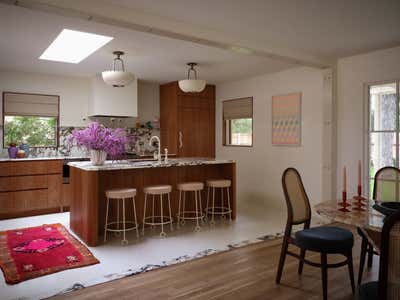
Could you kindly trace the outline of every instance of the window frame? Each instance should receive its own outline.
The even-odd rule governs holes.
[[[252,148],[254,145],[254,102],[253,95],[249,97],[244,97],[232,99],[224,100],[222,102],[222,128],[223,132],[222,137],[222,146],[227,147],[243,147]],[[227,130],[226,121],[228,121],[224,119],[224,103],[232,101],[235,101],[244,99],[248,99],[249,98],[251,99],[251,118],[252,122],[251,127],[251,145],[233,145],[229,143],[229,144],[226,143],[227,137]],[[231,122],[232,120],[229,120],[230,124],[229,129],[229,141],[230,143],[232,138],[232,134],[231,127],[232,129]]]
[[[57,149],[59,146],[59,141],[60,119],[60,96],[58,95],[49,94],[33,93],[15,92],[7,91],[3,91],[2,94],[2,145],[3,149],[8,149],[8,146],[5,145],[5,95],[8,94],[32,95],[39,96],[49,96],[56,97],[57,99],[57,107],[58,113],[57,117],[51,116],[42,115],[38,116],[29,116],[32,117],[46,117],[48,118],[53,117],[57,120],[56,121],[57,124],[55,129],[56,131],[55,137],[56,141],[55,146],[31,146],[30,144],[30,148],[44,148]]]
[[[396,158],[395,167],[399,168],[400,166],[400,108],[400,79],[393,79],[391,80],[377,81],[373,82],[369,82],[364,84],[364,99],[366,99],[364,102],[364,113],[365,111],[364,120],[364,147],[363,168],[364,172],[362,180],[363,189],[368,197],[368,198],[372,198],[373,192],[370,187],[370,181],[375,179],[372,177],[370,177],[370,149],[371,145],[370,134],[373,133],[396,133]],[[389,84],[394,82],[396,86],[396,96],[397,100],[396,111],[396,122],[395,120],[396,128],[393,130],[371,130],[371,112],[370,99],[371,101],[370,88],[373,86],[380,85]]]

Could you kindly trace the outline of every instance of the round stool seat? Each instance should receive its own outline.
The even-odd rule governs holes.
[[[203,190],[204,186],[205,185],[201,182],[183,182],[185,183],[180,183],[177,185],[177,189],[181,191],[198,191]]]
[[[156,185],[152,186],[148,186],[144,188],[144,191],[146,194],[157,195],[169,193],[172,191],[172,186],[170,185]]]
[[[295,237],[296,243],[300,248],[313,251],[331,253],[338,253],[350,250],[352,249],[354,242],[354,238],[352,232],[348,230],[341,228],[337,227],[333,227],[321,226],[322,227],[317,227],[303,230],[296,232]]]
[[[212,187],[219,188],[230,187],[231,185],[231,180],[223,179],[216,179],[214,180],[207,180],[207,186]]]
[[[106,197],[108,198],[115,199],[132,198],[136,196],[136,189],[134,188],[127,188],[125,189],[117,189],[107,190],[106,193]]]

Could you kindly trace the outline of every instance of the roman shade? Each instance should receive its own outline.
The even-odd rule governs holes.
[[[4,110],[4,115],[25,116],[59,117],[59,96],[53,95],[29,94],[21,93],[3,92]]]
[[[223,102],[223,116],[224,120],[241,119],[252,118],[253,112],[253,101],[252,97],[247,97],[249,98],[243,98],[232,100],[228,100]]]

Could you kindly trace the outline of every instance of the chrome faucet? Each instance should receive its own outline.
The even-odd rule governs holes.
[[[157,141],[158,145],[158,152],[157,154],[158,162],[161,163],[161,142],[159,137],[157,136],[152,136],[149,141],[149,145],[152,146],[152,142],[154,138]]]

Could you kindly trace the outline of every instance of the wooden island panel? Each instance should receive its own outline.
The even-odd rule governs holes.
[[[71,183],[73,196],[70,205],[70,227],[82,240],[90,246],[97,246],[99,243],[99,237],[103,235],[106,210],[106,199],[105,194],[106,190],[118,188],[137,188],[136,205],[138,222],[141,224],[144,212],[144,197],[143,188],[150,185],[168,184],[173,186],[173,191],[171,194],[171,204],[172,214],[175,219],[178,209],[178,192],[175,187],[179,182],[196,181],[204,182],[208,179],[212,179],[223,178],[232,180],[231,199],[232,217],[236,218],[236,163],[223,163],[219,164],[163,167],[157,167],[138,169],[104,170],[100,171],[88,171],[77,167],[71,166]],[[133,220],[133,211],[132,202],[128,200],[126,203],[126,220]],[[116,202],[111,200],[110,205],[109,220],[116,218]],[[206,189],[204,189],[202,196],[203,208],[205,208],[206,202]],[[151,196],[149,196],[147,206],[148,212],[151,212]],[[189,193],[187,199],[187,207],[190,208],[191,203]],[[164,201],[164,212],[166,216],[168,207]],[[216,193],[216,201],[220,201],[220,193]],[[159,211],[159,201],[156,201],[156,211]]]

